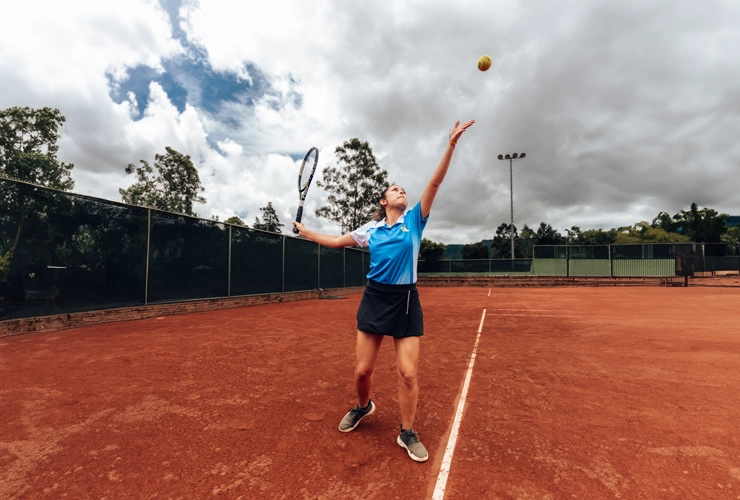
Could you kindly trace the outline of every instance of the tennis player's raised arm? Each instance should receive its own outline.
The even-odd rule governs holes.
[[[302,223],[297,222],[293,222],[293,226],[299,230],[299,235],[319,244],[331,248],[341,248],[349,246],[357,245],[357,243],[351,235],[350,233],[341,236],[337,236],[320,233],[306,229]]]
[[[461,125],[458,120],[450,133],[449,142],[441,160],[434,172],[422,195],[420,202],[422,219],[428,217],[437,192],[447,173],[455,147],[459,139],[465,130],[474,124],[475,120],[471,120]]]

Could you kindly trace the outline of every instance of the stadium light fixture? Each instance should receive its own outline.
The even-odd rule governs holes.
[[[510,164],[510,197],[511,219],[510,231],[511,247],[511,259],[515,259],[515,247],[514,224],[513,195],[513,166],[512,164],[514,159],[522,159],[526,157],[525,153],[518,154],[514,153],[513,155],[507,154],[504,156],[500,154],[498,156],[498,160],[509,160]]]

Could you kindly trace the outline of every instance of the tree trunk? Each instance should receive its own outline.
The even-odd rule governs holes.
[[[22,219],[18,227],[14,241],[9,251],[8,250],[8,254],[12,259],[12,257],[19,242],[25,223],[25,219]]]

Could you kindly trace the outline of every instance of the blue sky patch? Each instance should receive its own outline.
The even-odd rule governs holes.
[[[218,113],[224,103],[237,103],[250,107],[262,96],[275,92],[266,76],[255,65],[245,62],[244,68],[251,78],[251,82],[232,72],[219,72],[214,70],[210,64],[206,50],[202,47],[191,42],[179,25],[179,10],[182,0],[160,0],[162,7],[169,14],[174,36],[186,50],[186,54],[163,60],[161,70],[141,65],[127,69],[125,79],[116,83],[109,74],[110,96],[117,104],[127,100],[130,92],[136,96],[138,114],[135,119],[140,119],[148,103],[150,95],[149,85],[155,81],[163,88],[170,100],[181,114],[188,103],[212,114]],[[302,95],[292,91],[289,97],[297,108],[302,105]],[[226,126],[237,127],[239,123],[223,116]],[[276,103],[269,103],[277,109],[280,106]]]
[[[237,102],[251,107],[255,100],[272,90],[268,81],[254,65],[246,64],[246,70],[252,78],[251,84],[234,73],[214,71],[205,56],[190,54],[162,61],[164,72],[142,65],[127,69],[127,78],[115,85],[112,76],[108,75],[111,88],[110,96],[117,104],[127,99],[130,91],[136,96],[139,119],[142,115],[149,100],[149,86],[151,82],[159,83],[179,112],[183,112],[187,103],[213,113],[217,112],[223,102]],[[300,103],[300,96],[295,96],[292,101]]]

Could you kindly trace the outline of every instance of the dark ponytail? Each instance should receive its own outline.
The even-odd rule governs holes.
[[[380,206],[376,211],[373,216],[373,221],[382,221],[386,216],[385,208],[384,206]]]
[[[372,221],[382,221],[386,216],[386,210],[384,205],[380,205],[373,215]],[[392,184],[384,189],[379,201],[386,198],[386,194],[392,185]]]

